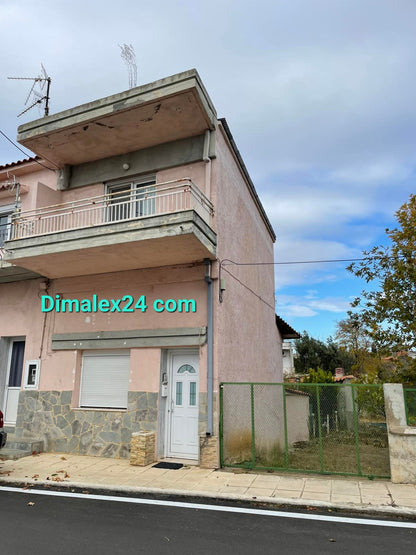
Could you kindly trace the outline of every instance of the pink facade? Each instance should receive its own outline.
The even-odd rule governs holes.
[[[0,169],[0,214],[6,234],[0,260],[0,381],[5,419],[17,438],[42,442],[45,450],[128,457],[131,433],[148,429],[157,432],[157,458],[173,457],[199,460],[199,434],[218,436],[218,395],[220,381],[282,381],[281,335],[277,331],[274,309],[274,271],[272,264],[274,234],[224,120],[219,120],[195,70],[90,104],[88,113],[81,107],[22,126],[17,139],[34,151],[50,171],[31,160]],[[128,98],[132,101],[117,115],[111,107]],[[20,184],[20,199],[10,185],[10,173]],[[130,127],[136,116],[139,123],[134,134]],[[104,100],[109,107],[107,115],[102,110]],[[93,295],[102,308],[93,307]],[[67,302],[63,311],[56,301]],[[242,265],[220,262],[226,259]],[[67,149],[59,149],[65,139]],[[120,136],[125,150],[120,150]]]

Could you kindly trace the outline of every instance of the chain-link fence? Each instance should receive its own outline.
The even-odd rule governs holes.
[[[386,478],[390,476],[387,430],[384,407],[383,385],[330,384],[309,384],[233,383],[227,382],[220,385],[220,453],[222,466],[264,469],[283,469],[294,471],[355,475]]]
[[[407,423],[410,426],[416,426],[416,388],[404,388],[404,397],[406,413]]]

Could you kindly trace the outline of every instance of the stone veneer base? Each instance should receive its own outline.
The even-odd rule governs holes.
[[[72,391],[20,391],[15,434],[16,438],[21,438],[25,440],[43,439],[45,452],[58,452],[105,457],[122,458],[130,458],[130,444],[132,433],[143,431],[157,431],[158,403],[158,394],[151,392],[128,392],[128,410],[107,410],[93,409],[85,410],[71,407],[72,397]]]

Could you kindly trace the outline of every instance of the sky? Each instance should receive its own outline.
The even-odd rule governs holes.
[[[275,261],[280,262],[358,258],[364,250],[386,242],[385,228],[394,226],[394,212],[415,192],[416,152],[416,4],[415,0],[214,0],[207,3],[199,0],[111,1],[2,0],[0,7],[0,130],[15,140],[17,126],[40,116],[37,107],[20,117],[31,82],[6,79],[10,76],[38,76],[42,62],[52,79],[50,108],[53,113],[128,89],[128,73],[120,55],[120,44],[129,43],[135,48],[138,70],[138,86],[191,68],[197,68],[220,117],[225,116],[276,234]],[[346,270],[347,263],[276,265],[276,311],[297,330],[324,340],[335,333],[336,322],[346,317],[349,304],[366,285]],[[21,159],[24,155],[0,136],[0,165]]]

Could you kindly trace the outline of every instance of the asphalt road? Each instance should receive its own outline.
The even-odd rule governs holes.
[[[186,508],[92,499],[86,495],[83,499],[12,492],[0,488],[0,555],[23,555],[37,553],[44,555],[123,554],[215,554],[303,554],[389,554],[414,552],[416,529],[316,521],[252,514],[245,514],[197,508]]]

